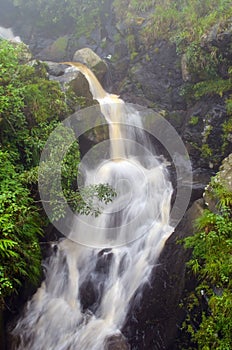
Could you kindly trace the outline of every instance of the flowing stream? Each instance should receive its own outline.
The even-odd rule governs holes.
[[[13,331],[13,336],[19,340],[13,349],[34,350],[102,350],[106,348],[106,339],[112,336],[119,335],[132,302],[149,280],[152,271],[166,240],[174,230],[169,224],[169,217],[172,187],[165,164],[157,155],[143,131],[139,112],[128,106],[117,96],[106,93],[92,72],[81,63],[69,63],[83,73],[88,81],[92,95],[99,102],[101,110],[109,126],[109,158],[100,159],[96,165],[93,161],[83,160],[85,177],[85,184],[95,183],[108,183],[116,189],[117,197],[107,205],[98,217],[85,216],[80,220],[74,221],[68,238],[57,242],[57,248],[46,263],[46,277],[41,286],[27,304],[24,312]],[[85,242],[85,245],[74,242]]]

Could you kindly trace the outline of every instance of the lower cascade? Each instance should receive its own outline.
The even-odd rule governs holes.
[[[115,189],[117,196],[113,201],[105,206],[103,212],[97,217],[85,216],[73,221],[71,229],[66,238],[59,241],[52,256],[46,262],[46,278],[32,298],[27,304],[23,313],[12,332],[14,343],[11,349],[34,350],[99,350],[108,349],[107,340],[112,337],[119,337],[132,303],[138,302],[144,284],[148,282],[151,274],[166,240],[173,231],[173,227],[168,223],[173,189],[168,174],[165,162],[157,155],[144,131],[139,112],[132,107],[128,107],[118,96],[109,94],[103,89],[92,72],[81,63],[69,63],[72,67],[67,69],[78,69],[83,73],[88,81],[93,98],[98,100],[101,111],[109,127],[109,143],[108,158],[99,159],[97,163],[88,161],[88,152],[81,164],[84,169],[85,185],[101,183],[107,183]]]

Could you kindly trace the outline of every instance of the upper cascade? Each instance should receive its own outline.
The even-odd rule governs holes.
[[[95,75],[88,67],[81,63],[77,62],[62,62],[62,64],[66,64],[74,67],[82,73],[86,78],[89,84],[91,93],[92,93],[93,97],[93,98],[97,100],[106,98],[109,94],[105,91],[99,82]],[[114,95],[115,97],[117,96],[115,95]]]
[[[87,80],[89,84],[90,91],[94,99],[95,99],[99,102],[102,113],[109,124],[109,128],[111,143],[111,153],[112,159],[119,160],[125,156],[125,151],[122,140],[123,136],[122,129],[119,124],[122,123],[122,115],[125,114],[124,102],[120,99],[118,95],[112,94],[107,93],[103,88],[94,74],[90,69],[83,64],[78,62],[62,62],[62,64],[66,64],[74,67],[78,70],[84,75]]]

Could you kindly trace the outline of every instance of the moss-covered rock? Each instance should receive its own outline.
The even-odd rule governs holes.
[[[68,36],[64,35],[65,36],[61,36],[58,38],[51,44],[41,51],[37,57],[40,59],[45,60],[55,61],[58,62],[66,59],[66,52],[68,44]]]

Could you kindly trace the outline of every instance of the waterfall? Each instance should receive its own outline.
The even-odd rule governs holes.
[[[22,42],[19,36],[15,36],[13,32],[12,28],[8,28],[2,27],[0,25],[0,38],[12,41],[12,42],[16,42],[18,43]]]
[[[81,165],[85,175],[85,185],[103,183],[107,183],[116,189],[117,197],[105,207],[99,217],[84,216],[79,220],[74,220],[68,238],[57,242],[57,249],[46,263],[46,277],[41,286],[27,304],[23,314],[13,331],[13,336],[18,339],[14,349],[25,350],[101,350],[107,348],[106,341],[110,336],[119,335],[126,318],[129,307],[137,294],[149,280],[152,271],[166,240],[174,229],[169,223],[169,217],[172,187],[165,164],[155,153],[153,147],[143,131],[139,112],[125,104],[119,97],[105,92],[92,72],[81,63],[69,63],[83,73],[88,81],[93,98],[98,101],[102,112],[109,126],[109,156],[99,161],[97,165],[84,157]],[[76,242],[85,242],[85,246]]]

